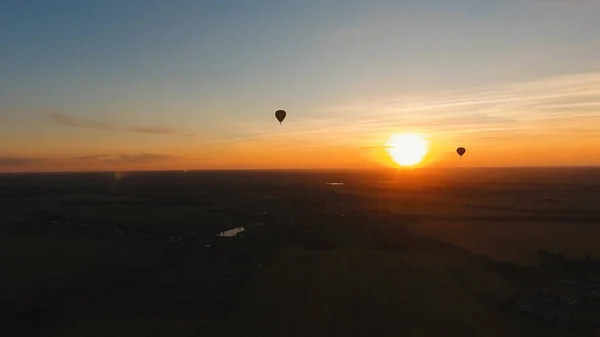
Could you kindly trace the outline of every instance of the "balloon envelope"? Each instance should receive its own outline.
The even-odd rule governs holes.
[[[284,120],[286,116],[286,112],[283,110],[278,110],[275,112],[275,116],[280,123]]]
[[[460,156],[462,157],[466,151],[467,150],[463,147],[458,147],[456,151],[459,155]]]

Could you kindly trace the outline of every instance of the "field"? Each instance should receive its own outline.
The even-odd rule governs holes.
[[[310,252],[295,249],[284,252],[258,283],[256,292],[245,302],[244,306],[221,333],[227,336],[240,336],[246,334],[253,336],[390,336],[394,335],[415,336],[438,336],[446,334],[466,335],[507,336],[511,331],[505,319],[495,311],[493,306],[501,297],[509,292],[510,285],[504,283],[500,276],[483,268],[479,265],[459,259],[424,253],[417,254],[393,253],[369,249],[341,249],[323,253]],[[496,327],[492,332],[488,327]]]
[[[376,188],[365,188],[356,192],[365,195],[373,207],[385,208],[408,219],[405,223],[413,232],[434,237],[492,258],[520,264],[537,264],[536,253],[540,248],[562,253],[573,258],[583,258],[586,254],[600,259],[600,246],[595,242],[600,233],[600,212],[598,206],[600,199],[600,170],[559,168],[549,169],[526,168],[522,169],[475,169],[453,170],[447,172],[413,173],[414,181],[403,177],[389,179],[378,184]]]
[[[539,269],[538,251],[542,249],[571,258],[600,260],[600,170],[594,169],[482,169],[390,171],[292,171],[112,173],[0,175],[2,264],[0,334],[10,336],[41,334],[49,336],[429,336],[450,335],[497,336],[576,335],[582,331],[521,316],[501,304],[514,294],[545,281],[558,272]],[[218,237],[219,232],[238,227],[246,229],[235,237]]]

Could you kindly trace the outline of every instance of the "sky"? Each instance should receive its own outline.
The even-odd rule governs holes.
[[[293,168],[367,168],[391,165],[383,144],[395,133],[422,133],[431,148],[422,166],[600,166],[600,2],[595,0],[454,0],[390,1],[323,0],[285,1],[115,0],[93,1],[65,0],[0,1],[0,172],[95,170]],[[281,126],[274,118],[276,109],[285,109],[289,115]],[[459,160],[454,150],[459,146],[467,147],[467,154]]]

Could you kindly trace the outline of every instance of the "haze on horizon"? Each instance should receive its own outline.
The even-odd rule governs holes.
[[[0,145],[0,172],[81,170],[158,169],[317,168],[372,168],[391,164],[384,145],[394,133],[419,133],[431,144],[422,166],[600,166],[600,5],[593,1],[455,1],[431,0],[415,2],[387,1],[303,1],[291,4],[278,1],[112,1],[38,0],[0,2]],[[272,116],[278,108],[289,113],[282,126]],[[454,151],[457,146],[466,146],[468,153],[460,160]]]

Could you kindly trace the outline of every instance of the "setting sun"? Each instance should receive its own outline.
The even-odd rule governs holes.
[[[425,139],[421,135],[415,134],[396,134],[389,139],[386,145],[388,146],[387,150],[393,161],[402,166],[412,166],[421,162],[427,153],[428,149],[428,145]]]

